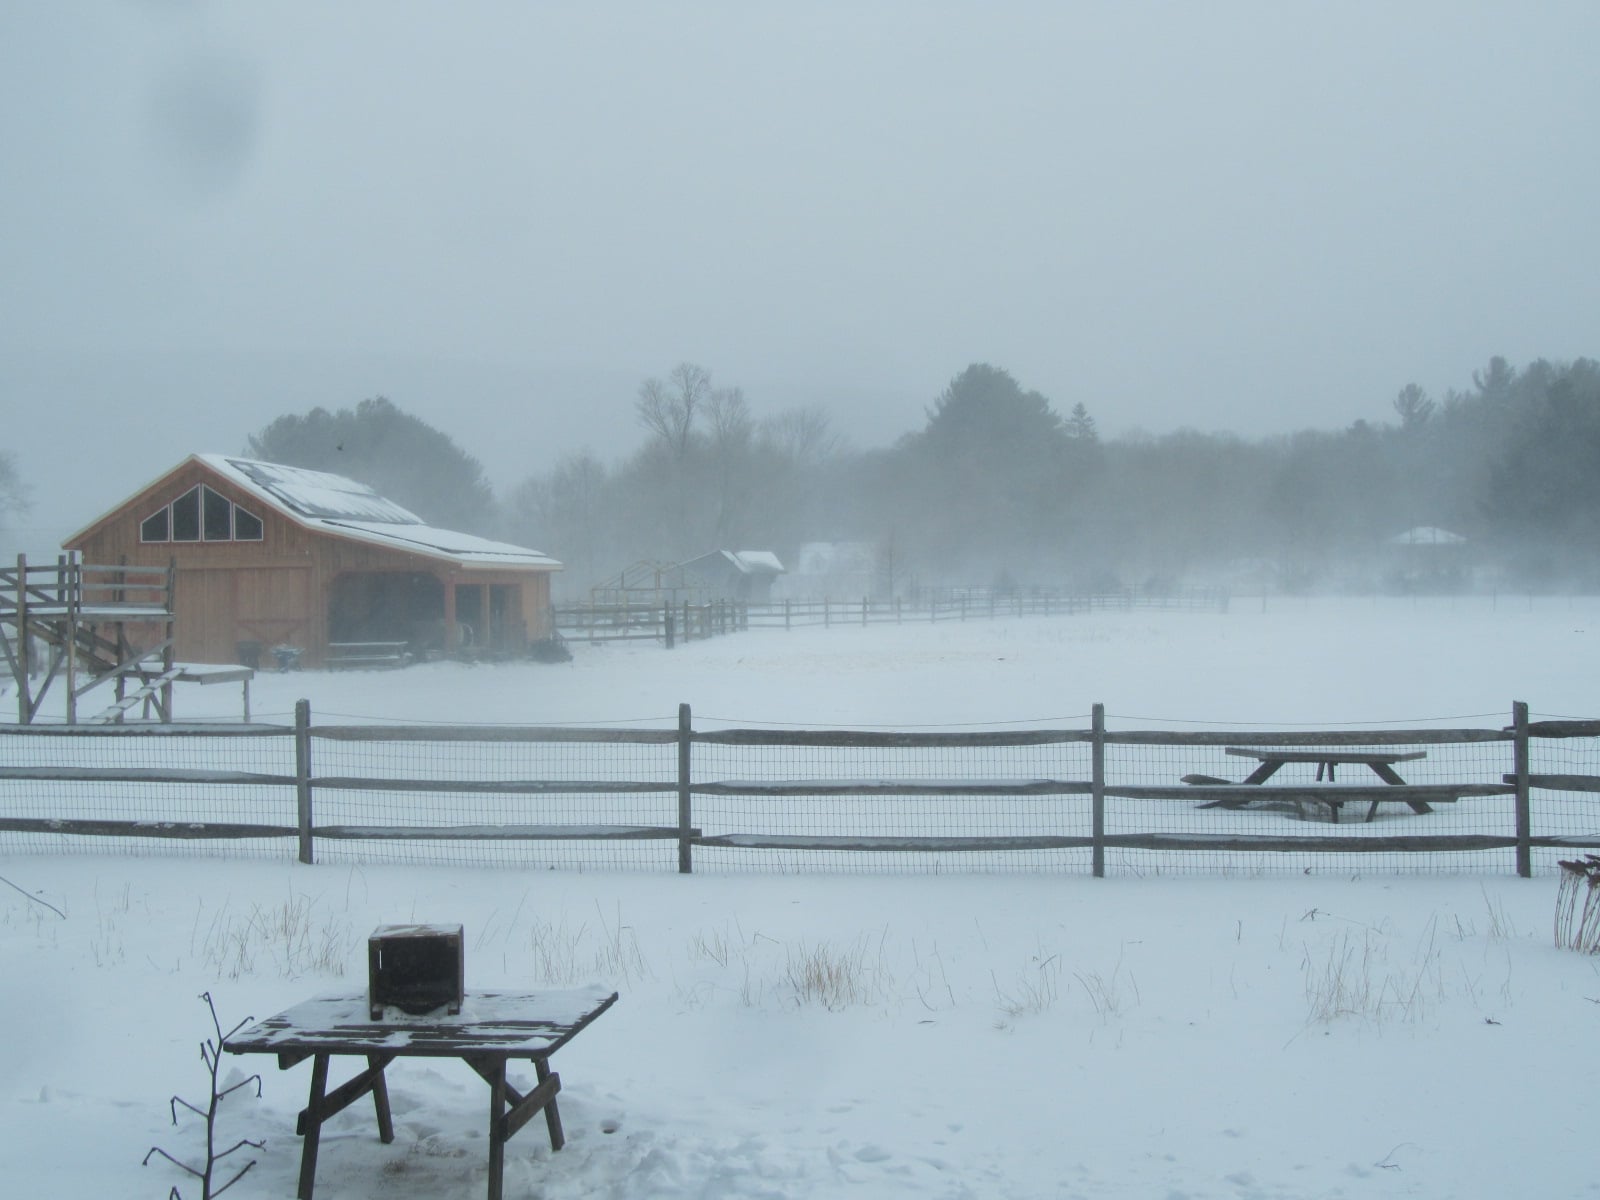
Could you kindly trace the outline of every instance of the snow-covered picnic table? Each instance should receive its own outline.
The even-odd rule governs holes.
[[[297,1197],[312,1200],[322,1123],[366,1094],[373,1096],[380,1140],[387,1144],[395,1138],[384,1071],[394,1059],[404,1057],[460,1058],[490,1086],[488,1200],[502,1197],[505,1143],[533,1117],[543,1110],[553,1151],[565,1144],[556,1100],[561,1078],[549,1068],[547,1059],[616,1002],[618,994],[595,985],[579,989],[466,993],[458,1015],[439,1010],[414,1016],[389,1006],[373,1020],[366,993],[311,999],[238,1032],[224,1041],[224,1049],[235,1054],[272,1053],[286,1070],[311,1057],[313,1062],[308,1105],[299,1115],[297,1130],[304,1139]],[[367,1068],[330,1091],[327,1086],[330,1059],[338,1054],[365,1057]],[[507,1080],[507,1063],[514,1058],[532,1060],[537,1074],[537,1085],[525,1094]]]
[[[1327,805],[1332,822],[1338,822],[1342,805],[1351,801],[1370,803],[1366,820],[1373,820],[1379,804],[1392,799],[1407,803],[1415,813],[1424,814],[1433,811],[1428,801],[1447,802],[1457,799],[1459,788],[1409,785],[1394,769],[1394,763],[1426,758],[1426,751],[1398,752],[1349,751],[1326,749],[1264,749],[1225,747],[1225,754],[1256,759],[1259,764],[1241,784],[1200,775],[1185,776],[1183,781],[1203,787],[1232,789],[1225,794],[1213,792],[1214,798],[1198,807],[1239,809],[1271,800],[1288,799]],[[1299,784],[1277,789],[1266,782],[1288,763],[1316,764],[1316,782],[1334,785],[1338,765],[1365,765],[1382,781],[1383,787],[1344,785],[1308,788]],[[1387,788],[1399,788],[1403,791],[1390,794]],[[1265,793],[1249,790],[1265,786]]]

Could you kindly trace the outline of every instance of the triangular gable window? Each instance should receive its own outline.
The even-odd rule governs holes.
[[[197,485],[147,517],[140,523],[140,541],[145,542],[193,542],[262,541],[264,534],[263,522],[258,516],[234,504],[225,496],[204,485]]]

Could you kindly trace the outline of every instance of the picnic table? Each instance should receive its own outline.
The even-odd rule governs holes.
[[[1183,781],[1203,786],[1254,787],[1264,785],[1284,766],[1291,763],[1317,764],[1316,781],[1335,784],[1337,767],[1343,765],[1364,765],[1387,786],[1409,786],[1393,767],[1395,763],[1426,758],[1426,751],[1400,752],[1345,751],[1324,749],[1290,750],[1225,747],[1225,754],[1256,759],[1259,765],[1238,785],[1208,776],[1187,775]],[[1380,803],[1386,799],[1381,790],[1363,786],[1342,785],[1336,787],[1292,788],[1293,798],[1328,805],[1332,822],[1338,823],[1342,805],[1352,801],[1370,803],[1366,819],[1372,822]],[[1203,804],[1198,807],[1240,809],[1245,807],[1258,798],[1236,791]],[[1419,814],[1433,812],[1431,806],[1408,788],[1407,794],[1397,797]],[[1450,794],[1441,798],[1454,799]]]
[[[611,1006],[619,996],[600,987],[567,990],[468,992],[457,1015],[446,1014],[443,1008],[418,1016],[387,1007],[380,1019],[372,1019],[366,993],[311,999],[226,1038],[223,1049],[234,1054],[273,1053],[282,1070],[313,1059],[308,1105],[298,1116],[297,1131],[303,1138],[298,1200],[312,1200],[321,1128],[328,1119],[365,1095],[373,1096],[380,1141],[390,1143],[394,1136],[384,1069],[397,1057],[460,1058],[488,1083],[491,1093],[488,1148],[488,1199],[502,1200],[505,1143],[542,1110],[553,1151],[565,1144],[556,1100],[561,1078],[549,1068],[549,1058]],[[366,1068],[330,1091],[327,1087],[330,1061],[336,1055],[366,1059]],[[526,1094],[507,1080],[507,1064],[512,1059],[533,1061],[538,1081]]]

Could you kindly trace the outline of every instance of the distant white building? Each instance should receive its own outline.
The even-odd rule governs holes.
[[[824,598],[857,599],[876,594],[879,575],[877,548],[872,542],[810,542],[800,545],[795,569],[787,574],[775,591],[782,596],[794,599]]]

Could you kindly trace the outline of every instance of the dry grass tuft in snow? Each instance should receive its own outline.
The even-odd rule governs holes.
[[[633,927],[623,922],[619,909],[610,920],[597,903],[595,927],[586,922],[570,926],[565,917],[556,922],[535,920],[529,940],[532,958],[531,976],[537,983],[558,986],[570,986],[600,979],[615,985],[628,984],[652,977]]]
[[[358,942],[348,917],[333,913],[319,913],[314,898],[300,893],[275,906],[252,904],[246,912],[233,911],[226,900],[208,916],[203,898],[197,907],[191,935],[190,953],[221,978],[236,980],[265,970],[289,980],[309,975],[341,976]]]

